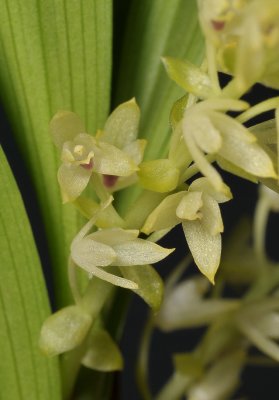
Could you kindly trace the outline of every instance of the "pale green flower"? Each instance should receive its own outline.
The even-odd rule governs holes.
[[[239,122],[222,112],[229,109],[234,110],[239,110],[247,106],[244,102],[235,100],[217,99],[211,99],[195,105],[186,110],[184,115],[182,129],[185,142],[191,154],[193,159],[198,166],[200,170],[211,182],[218,191],[224,191],[224,184],[219,174],[211,164],[205,158],[204,153],[209,154],[213,154],[246,172],[257,177],[270,177],[275,178],[276,176],[272,162],[269,156],[257,142],[256,137],[246,128]]]
[[[249,304],[237,313],[235,320],[236,326],[241,332],[245,336],[249,339],[249,341],[265,354],[278,362],[279,360],[279,346],[277,341],[279,337],[278,333],[279,323],[279,297],[273,296],[269,298]]]
[[[105,126],[106,131],[103,132],[99,131],[96,138],[86,133],[82,122],[78,116],[72,112],[62,111],[55,115],[50,124],[50,129],[54,142],[61,150],[62,164],[58,172],[58,178],[61,188],[64,202],[68,201],[72,201],[79,197],[87,185],[93,172],[101,174],[104,178],[104,184],[108,187],[114,186],[118,177],[128,178],[128,184],[133,183],[137,166],[142,160],[145,142],[140,140],[134,140],[137,130],[139,115],[138,107],[134,101],[130,101],[119,106],[109,117]]]
[[[189,390],[187,398],[190,400],[222,400],[232,398],[233,393],[239,385],[239,378],[245,363],[245,353],[240,350],[238,351],[223,355],[212,364],[200,379],[195,382]]]
[[[121,104],[111,113],[106,122],[103,130],[99,130],[97,136],[98,139],[114,146],[124,152],[134,163],[137,167],[142,161],[144,152],[147,141],[143,139],[138,139],[137,140],[140,116],[140,110],[134,98],[131,100]],[[138,178],[136,172],[127,177],[121,176],[117,176],[117,174],[105,174],[103,178],[105,186],[112,191],[119,190],[136,182]]]
[[[160,204],[148,217],[142,229],[144,233],[149,234],[154,231],[174,228],[173,227],[181,222],[184,231],[185,237],[196,264],[203,274],[214,284],[214,277],[220,263],[221,247],[221,236],[220,234],[223,230],[223,222],[218,204],[227,201],[232,197],[229,188],[223,184],[224,188],[222,193],[217,192],[211,184],[206,178],[201,178],[194,181],[190,186],[188,191],[183,191],[170,195],[163,200]]]
[[[158,314],[156,317],[156,325],[164,331],[172,331],[172,330],[203,326],[211,323],[218,318],[228,312],[236,309],[239,305],[238,301],[230,299],[218,299],[204,298],[209,288],[209,282],[203,277],[199,276],[188,279],[170,288],[170,290],[167,288],[162,305]]]
[[[99,230],[93,233],[89,232],[103,208],[101,208],[99,213],[97,212],[89,222],[85,225],[72,242],[71,249],[71,257],[75,264],[89,273],[90,277],[95,276],[106,281],[119,286],[131,289],[137,289],[138,285],[136,283],[108,272],[104,268],[113,265],[118,267],[143,265],[156,263],[169,255],[175,249],[166,249],[150,241],[138,238],[139,230],[125,230],[121,228],[112,228]],[[106,208],[108,204],[103,207]]]
[[[199,0],[199,13],[201,25],[208,42],[215,47],[215,55],[221,68],[225,72],[232,73],[236,79],[235,82],[237,90],[236,93],[244,93],[250,86],[259,81],[276,88],[279,88],[279,80],[278,76],[279,66],[279,57],[278,53],[279,37],[279,5],[277,0],[269,0],[265,1],[259,0]]]

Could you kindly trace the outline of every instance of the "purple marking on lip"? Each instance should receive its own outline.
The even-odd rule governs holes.
[[[113,175],[109,175],[105,174],[103,176],[103,181],[105,186],[109,188],[113,187],[118,179],[118,176]]]

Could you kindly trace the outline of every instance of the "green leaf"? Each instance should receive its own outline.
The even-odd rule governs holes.
[[[102,127],[108,113],[110,98],[111,40],[111,0],[73,1],[60,0],[54,1],[45,1],[27,0],[23,3],[19,0],[3,0],[0,5],[0,29],[1,33],[0,50],[1,63],[0,68],[0,87],[1,99],[13,128],[15,140],[36,190],[48,239],[48,245],[52,261],[53,272],[55,279],[55,290],[57,306],[69,304],[71,297],[67,281],[67,260],[70,241],[78,229],[79,223],[76,212],[69,206],[62,207],[56,175],[58,167],[58,155],[52,143],[48,129],[50,119],[59,109],[75,111],[81,118],[89,131],[94,133],[98,127]]]
[[[19,192],[2,150],[0,150],[0,168],[1,172],[0,187],[0,251],[1,255],[0,274],[0,344],[1,352],[0,375],[0,385],[1,399],[32,399],[36,400],[61,399],[60,394],[59,372],[57,359],[48,360],[39,352],[38,343],[39,334],[42,322],[48,316],[50,311],[40,263],[31,230]]]
[[[163,295],[163,283],[161,278],[154,268],[149,265],[144,265],[142,266],[133,266],[132,268],[129,266],[125,266],[119,267],[122,274],[125,278],[133,281],[138,284],[139,288],[133,291],[138,294],[154,311],[158,311],[160,307],[162,301]]]
[[[186,59],[195,64],[200,64],[203,56],[203,41],[197,17],[197,6],[195,0],[173,0],[166,6],[165,0],[133,0],[131,2],[126,26],[124,32],[123,46],[120,50],[121,55],[116,66],[119,72],[116,78],[114,104],[118,104],[135,96],[141,110],[140,136],[149,140],[145,153],[145,159],[164,158],[167,153],[170,133],[169,116],[173,103],[180,97],[186,93],[168,78],[161,61],[161,56],[168,56]],[[125,191],[120,198],[121,206],[124,210],[128,204],[133,204],[134,198],[137,194],[130,189]]]

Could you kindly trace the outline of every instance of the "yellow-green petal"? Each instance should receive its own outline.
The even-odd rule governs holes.
[[[74,201],[78,197],[79,197],[86,187],[90,179],[92,171],[90,169],[86,169],[79,165],[67,164],[63,164],[59,167],[57,178],[58,176],[58,181],[60,185],[62,194],[63,202],[65,203],[70,201]]]
[[[78,241],[73,242],[71,248],[71,256],[73,260],[77,265],[85,270],[90,273],[93,272],[93,268],[97,266],[108,266],[116,259],[116,255],[114,250],[108,245],[99,242],[95,242],[92,238],[86,237]]]
[[[117,345],[107,331],[101,328],[97,328],[92,331],[90,335],[89,344],[88,348],[82,360],[82,364],[87,367],[98,371],[107,372],[121,370],[123,367],[123,358],[119,349]]]
[[[222,203],[228,201],[232,198],[232,194],[229,187],[227,185],[223,184],[223,191],[221,192],[216,191],[216,190],[212,184],[207,178],[203,177],[197,179],[191,183],[189,187],[189,191],[198,191],[203,192],[207,194],[213,198],[219,203]]]
[[[213,236],[221,232],[223,232],[224,228],[221,214],[219,206],[216,200],[212,197],[205,193],[203,195],[202,222],[202,223],[205,229]]]
[[[183,197],[185,196],[186,192],[184,191],[170,195],[163,200],[150,214],[146,220],[142,229],[141,229],[145,234],[149,234],[154,231],[171,228],[180,223],[181,222],[176,215],[175,211]]]
[[[171,161],[167,159],[160,159],[158,160],[153,160],[144,162],[140,165],[140,169],[138,173],[139,179],[141,186],[148,190],[162,193],[172,191],[177,187],[179,178],[179,169],[175,167]]]
[[[114,227],[110,229],[104,229],[97,231],[87,237],[95,241],[100,242],[106,245],[111,246],[112,246],[134,240],[138,237],[140,231],[136,230],[126,230],[119,228],[114,228]]]
[[[137,239],[130,241],[112,246],[116,254],[116,258],[111,265],[120,266],[128,266],[139,265],[152,264],[160,261],[165,258],[175,250],[173,249],[167,249],[160,246],[155,243],[142,239]]]
[[[200,219],[202,216],[201,209],[203,205],[202,194],[202,192],[189,192],[184,195],[176,209],[176,216],[181,220],[193,220]]]
[[[137,138],[138,128],[140,116],[140,110],[134,98],[129,101],[124,103],[123,103],[116,108],[108,118],[105,124],[104,131],[101,140],[114,145],[115,146],[120,149],[122,149],[128,144],[136,140]]]
[[[69,111],[59,111],[55,115],[50,122],[50,133],[52,137],[53,141],[58,148],[62,148],[63,144],[67,141],[73,140],[78,134],[86,132],[84,125],[82,121],[77,114]]]
[[[202,98],[206,98],[213,94],[213,90],[209,76],[198,67],[185,60],[181,60],[176,58],[168,57],[163,57],[162,60],[169,76],[173,80],[187,92],[192,93],[197,96]]]
[[[138,288],[133,291],[140,296],[154,311],[158,311],[161,305],[162,300],[163,296],[163,283],[162,279],[155,269],[150,265],[141,265],[139,266],[133,266],[132,268],[129,266],[123,266],[119,267],[120,271],[124,278],[128,279],[138,284]]]
[[[94,149],[95,156],[94,157],[94,170],[102,174],[107,175],[124,176],[128,176],[138,170],[138,169],[132,158],[130,158],[127,154],[120,150],[116,147],[110,144],[103,142],[99,142],[98,145]]]
[[[193,256],[195,262],[198,267],[203,274],[208,278],[210,282],[214,284],[214,278],[220,263],[221,249],[221,234],[211,235],[206,228],[203,223],[203,219],[199,220],[183,222],[182,224],[185,236],[190,250]]]
[[[81,344],[87,334],[92,322],[91,316],[82,308],[75,305],[64,308],[48,317],[44,323],[41,332],[39,344],[40,348],[46,355],[51,356],[57,355],[73,349]]]
[[[230,132],[227,132],[223,137],[224,138],[222,147],[219,152],[220,156],[232,163],[236,165],[245,171],[253,175],[261,177],[271,177],[276,178],[276,174],[271,160],[267,153],[255,142],[251,143],[244,141],[240,140],[236,137]]]

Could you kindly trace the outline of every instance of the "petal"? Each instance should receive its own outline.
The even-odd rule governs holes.
[[[196,112],[191,113],[191,109],[189,109],[189,112],[185,114],[185,117],[183,121],[183,132],[189,132],[195,141],[198,146],[206,153],[216,153],[220,148],[222,143],[222,139],[219,131],[213,124],[209,117],[205,115],[201,114],[201,115]]]
[[[190,250],[193,256],[195,262],[202,273],[214,284],[214,277],[218,268],[220,263],[221,249],[221,235],[219,234],[212,236],[208,231],[200,220],[194,221],[189,221],[182,223],[183,228],[186,239]]]
[[[176,217],[175,211],[181,200],[187,192],[183,191],[166,197],[153,212],[150,213],[141,230],[146,234],[149,234],[154,231],[171,228],[180,223],[181,221]]]
[[[245,171],[256,176],[263,177],[277,177],[271,160],[267,153],[255,142],[251,143],[241,140],[233,135],[229,132],[224,133],[223,139],[224,138],[222,147],[219,152],[220,156],[241,168]]]
[[[100,242],[109,246],[112,246],[127,242],[133,240],[137,238],[139,234],[139,230],[126,230],[119,228],[113,228],[109,229],[103,229],[93,233],[87,237],[95,241]]]
[[[258,183],[258,179],[255,176],[248,173],[241,168],[218,155],[216,158],[217,163],[223,170],[235,175],[243,179],[249,180],[250,181],[254,183]]]
[[[97,267],[92,267],[90,272],[91,276],[95,276],[102,280],[103,280],[112,284],[116,286],[122,287],[128,289],[134,290],[138,288],[138,286],[136,283],[113,274],[109,273],[102,269]]]
[[[108,118],[105,125],[103,134],[101,140],[106,142],[112,144],[118,148],[121,149],[128,144],[136,140],[137,136],[139,122],[140,116],[140,111],[138,106],[134,98],[129,101],[124,103],[123,103],[116,108]]]
[[[58,171],[58,181],[62,190],[63,202],[67,202],[72,201],[79,197],[83,191],[86,187],[89,181],[91,176],[92,170],[86,169],[79,165],[72,165],[62,164]]]
[[[236,140],[240,141],[244,141],[250,143],[256,142],[256,137],[246,128],[239,122],[235,119],[223,113],[214,111],[207,112],[210,115],[212,122],[217,129],[224,135],[229,136],[233,136]]]
[[[99,371],[106,372],[120,370],[123,368],[123,359],[120,351],[117,345],[107,331],[103,329],[98,328],[93,330],[89,339],[89,346],[82,360],[82,364],[87,367]]]
[[[123,176],[128,176],[138,170],[137,166],[131,158],[125,153],[114,146],[104,142],[100,142],[94,149],[95,156],[94,157],[94,170],[102,174],[108,175]]]
[[[176,215],[179,219],[184,220],[193,220],[200,219],[202,215],[200,211],[203,205],[202,197],[202,193],[200,192],[190,192],[185,194],[185,195],[181,200],[179,204],[176,209]]]
[[[136,140],[130,143],[123,147],[123,152],[127,154],[134,162],[137,165],[139,165],[142,161],[144,153],[145,148],[147,143],[147,140],[143,139],[139,139],[141,140]]]
[[[228,201],[233,198],[230,189],[227,185],[223,184],[223,187],[224,191],[222,192],[217,192],[214,187],[211,183],[207,178],[202,177],[197,179],[191,183],[189,187],[189,191],[198,191],[203,192],[207,194],[213,198],[219,203],[222,203]]]
[[[162,300],[163,296],[163,282],[160,276],[152,266],[148,265],[132,266],[123,266],[119,267],[121,273],[125,278],[133,281],[138,284],[138,289],[135,290],[135,293],[139,295],[154,311],[158,311],[161,305]]]
[[[73,241],[71,248],[71,256],[74,262],[80,267],[86,270],[87,272],[92,273],[94,267],[99,266],[107,266],[111,264],[116,258],[116,254],[114,250],[109,246],[100,242],[96,242],[89,237],[86,237],[78,241]]]
[[[48,356],[54,356],[73,349],[81,344],[87,334],[92,322],[91,316],[82,308],[76,305],[66,307],[48,317],[44,323],[41,332],[39,345],[41,350]]]
[[[78,115],[72,112],[66,111],[59,111],[55,115],[50,122],[50,131],[53,141],[58,148],[62,148],[64,142],[73,140],[75,136],[81,133],[85,133],[85,128],[81,120]]]
[[[221,232],[224,230],[222,218],[219,206],[216,200],[210,196],[205,193],[203,195],[202,222],[202,223],[205,229],[213,236]]]
[[[184,139],[187,146],[195,162],[199,168],[202,174],[208,178],[217,191],[223,192],[227,190],[226,189],[224,184],[220,175],[212,165],[208,162],[203,153],[199,148],[189,132],[184,131]]]
[[[113,246],[113,248],[117,255],[116,259],[113,261],[112,265],[121,266],[142,265],[155,263],[165,258],[175,250],[173,249],[166,249],[154,243],[147,240],[141,239],[137,239],[129,242]]]
[[[192,93],[199,97],[205,98],[208,97],[212,94],[213,90],[209,76],[196,66],[187,61],[174,58],[170,57],[163,57],[162,60],[169,76],[173,80],[187,92]]]
[[[140,165],[140,169],[138,173],[140,183],[145,189],[161,193],[168,192],[173,190],[177,187],[179,178],[179,169],[174,166],[172,162],[168,159],[158,159],[144,162]]]

